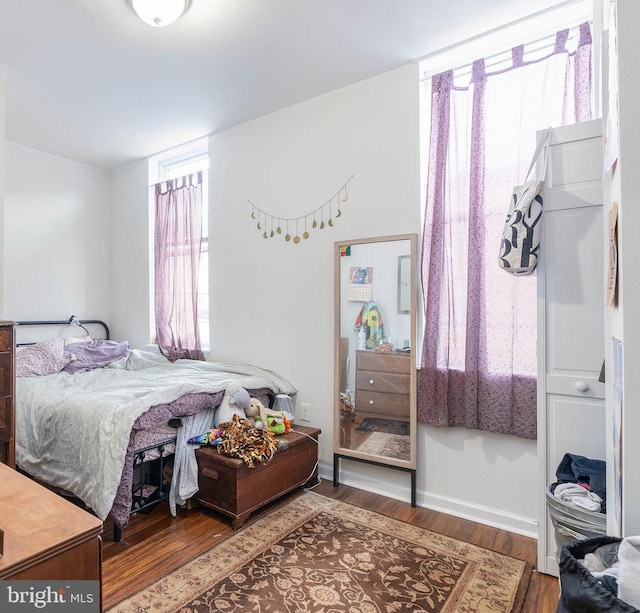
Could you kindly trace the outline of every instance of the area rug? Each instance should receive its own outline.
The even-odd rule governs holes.
[[[408,436],[404,435],[396,435],[377,432],[373,432],[365,436],[368,436],[355,450],[367,454],[408,460],[410,456],[410,441]]]
[[[396,420],[383,418],[376,418],[366,417],[356,429],[360,431],[373,431],[399,435],[409,435],[409,421]]]
[[[516,612],[520,610],[529,581],[530,567],[524,562],[338,501],[307,492],[249,524],[194,560],[104,613],[240,612],[253,611],[276,613],[306,612],[357,613],[392,612]]]

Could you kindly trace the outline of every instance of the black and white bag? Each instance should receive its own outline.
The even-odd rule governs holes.
[[[505,225],[502,236],[499,254],[499,266],[508,273],[521,276],[532,274],[536,268],[539,252],[542,227],[543,196],[542,192],[545,180],[548,156],[550,131],[549,129],[539,135],[538,143],[523,185],[513,188]],[[530,180],[530,176],[535,165],[536,170],[535,177]],[[545,154],[539,159],[543,150]]]

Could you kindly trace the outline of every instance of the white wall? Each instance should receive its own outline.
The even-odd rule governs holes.
[[[128,340],[133,348],[143,348],[150,340],[150,289],[149,278],[150,272],[148,164],[146,160],[139,160],[113,171],[111,179],[112,190],[111,216],[113,229],[110,242],[111,274],[110,282],[111,292],[111,327],[112,337],[117,340]]]
[[[212,355],[217,359],[249,361],[284,373],[299,389],[298,401],[312,404],[313,424],[322,428],[321,460],[324,477],[329,479],[332,457],[333,363],[333,242],[361,237],[420,232],[418,66],[413,64],[213,135],[210,140],[211,172],[211,285]],[[536,442],[462,429],[441,430],[419,426],[418,503],[533,535],[536,530]],[[279,238],[264,239],[252,220],[249,199],[274,216],[299,218],[320,205],[352,175],[348,201],[332,229],[312,230],[310,238],[296,246]],[[409,500],[409,478],[398,472],[352,462],[342,462],[342,482]]]
[[[4,221],[4,291],[3,316],[8,319],[64,319],[74,314],[81,318],[109,320],[109,273],[110,195],[109,175],[106,171],[6,142],[6,167]]]

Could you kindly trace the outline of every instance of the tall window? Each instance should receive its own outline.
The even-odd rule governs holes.
[[[176,148],[156,156],[150,160],[150,174],[153,192],[156,184],[160,184],[160,191],[165,190],[168,184],[184,187],[188,184],[200,180],[200,220],[201,236],[198,262],[197,291],[197,327],[199,331],[199,346],[204,352],[209,349],[210,328],[209,315],[209,268],[208,245],[208,168],[209,164],[207,139],[205,138]],[[152,313],[152,341],[158,343],[155,298],[155,256],[153,246],[150,254],[152,265],[151,295]],[[152,246],[156,228],[156,197],[154,193],[150,199],[151,213],[151,226]],[[185,230],[179,230],[184,234]]]
[[[418,417],[423,423],[442,427],[460,426],[535,439],[536,433],[536,277],[515,278],[498,268],[497,259],[501,234],[512,188],[523,180],[536,144],[536,130],[591,119],[591,33],[587,23],[577,29],[559,31],[546,48],[517,46],[500,58],[478,60],[462,72],[450,70],[432,77],[427,83],[430,89],[431,119],[421,270],[425,313],[425,328],[418,394]]]

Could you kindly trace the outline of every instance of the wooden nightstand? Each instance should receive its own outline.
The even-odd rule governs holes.
[[[282,444],[268,464],[257,464],[254,468],[250,468],[240,459],[220,455],[215,447],[203,447],[196,450],[199,478],[199,490],[195,497],[201,504],[231,517],[233,529],[240,528],[252,512],[290,491],[307,483],[317,481],[318,439],[321,429],[294,425],[292,432],[277,437]]]

